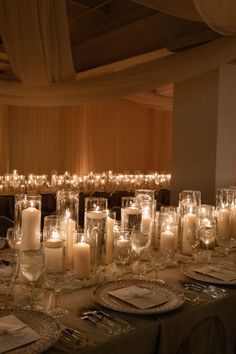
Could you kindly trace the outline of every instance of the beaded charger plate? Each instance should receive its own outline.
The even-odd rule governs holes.
[[[27,309],[14,307],[10,308],[0,308],[0,318],[4,316],[10,315],[14,315],[20,320],[26,324],[32,329],[39,334],[40,337],[41,338],[33,342],[6,352],[9,354],[37,354],[43,352],[55,344],[59,338],[61,333],[61,327],[57,320],[53,317],[44,312],[31,309]]]
[[[229,281],[225,281],[209,275],[208,274],[204,274],[197,271],[198,269],[200,270],[206,264],[202,263],[197,263],[199,264],[189,264],[185,266],[184,266],[182,270],[185,275],[194,280],[212,284],[226,285],[230,285],[235,286],[236,284],[236,280]],[[218,269],[218,265],[216,264],[215,266],[217,270]],[[236,271],[235,268],[234,271]]]
[[[179,291],[166,284],[157,281],[145,279],[119,279],[121,280],[111,281],[103,284],[96,287],[93,294],[95,301],[101,305],[105,307],[116,311],[133,314],[159,314],[171,311],[176,309],[182,306],[185,300],[184,295]],[[130,287],[131,286],[137,286],[137,287],[150,290],[153,294],[157,294],[167,300],[166,302],[157,306],[145,309],[137,308],[130,304],[109,294],[112,291],[124,288]]]

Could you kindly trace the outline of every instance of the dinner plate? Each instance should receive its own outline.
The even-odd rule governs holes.
[[[36,341],[17,348],[9,351],[8,350],[7,354],[37,354],[43,352],[55,344],[59,338],[61,333],[61,329],[60,325],[56,319],[50,315],[41,311],[36,310],[13,307],[11,308],[0,308],[0,317],[10,315],[14,315],[23,322],[27,324],[31,328],[40,335],[40,339],[36,340]]]
[[[172,311],[182,306],[185,300],[184,295],[179,291],[164,283],[157,281],[145,279],[127,279],[123,279],[107,282],[96,287],[93,294],[95,301],[101,305],[107,308],[117,311],[126,313],[137,314],[159,314],[167,312]],[[130,286],[136,286],[142,288],[151,290],[155,293],[169,300],[166,303],[153,307],[146,309],[141,309],[137,308],[132,305],[113,296],[108,293],[118,289],[129,287]]]
[[[185,266],[184,266],[182,270],[185,275],[195,280],[205,282],[205,283],[225,285],[236,285],[236,280],[232,281],[225,281],[212,277],[208,275],[196,272],[195,270],[202,267],[206,265],[207,264],[199,263],[197,264],[189,264]]]

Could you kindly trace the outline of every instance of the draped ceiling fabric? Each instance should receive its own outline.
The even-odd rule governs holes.
[[[0,32],[9,61],[16,76],[24,86],[33,87],[41,87],[58,82],[72,80],[75,76],[71,52],[65,2],[64,0],[0,0]]]
[[[49,106],[72,105],[116,99],[143,91],[152,90],[158,86],[178,80],[178,69],[183,73],[183,53],[174,54],[167,58],[160,59],[139,67],[123,70],[111,74],[78,81],[74,80],[74,76],[66,11],[65,0],[0,0],[0,32],[11,66],[20,82],[14,82],[0,81],[0,103],[30,106]],[[235,19],[236,7],[234,0],[185,0],[176,1],[170,0],[133,0],[165,13],[193,20],[205,22],[221,33],[232,34],[236,33],[236,23]],[[222,52],[221,62],[218,56],[214,63],[214,56],[207,58],[212,62],[205,70],[212,70],[224,60],[233,59],[229,56],[225,58]],[[199,55],[198,48],[194,48],[191,56]],[[175,73],[170,72],[173,62],[179,64],[174,67]],[[195,68],[195,62],[190,61],[185,64]],[[170,71],[162,69],[164,61]],[[227,21],[230,21],[230,28],[227,32]],[[224,44],[230,46],[234,45],[234,41]],[[216,45],[221,40],[208,44]],[[191,75],[199,75],[196,71]]]

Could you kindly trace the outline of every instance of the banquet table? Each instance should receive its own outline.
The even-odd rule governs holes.
[[[229,295],[219,300],[212,299],[204,303],[185,301],[182,307],[173,311],[162,314],[144,315],[118,313],[119,316],[132,324],[136,328],[128,333],[114,336],[110,336],[102,329],[98,328],[86,320],[81,320],[79,316],[79,309],[93,301],[93,286],[72,291],[63,293],[61,300],[61,305],[69,310],[69,314],[62,318],[60,322],[64,325],[85,331],[89,338],[88,346],[75,348],[60,338],[57,343],[45,352],[49,354],[76,353],[100,354],[104,353],[111,354],[119,353],[128,354],[200,354],[231,354],[236,353],[236,318],[235,314],[236,304],[236,286],[225,286]],[[170,285],[182,291],[183,288],[180,280],[185,281],[190,279],[183,274],[180,266],[175,268],[168,268],[160,271],[160,278]],[[51,298],[47,295],[41,300],[46,308]],[[154,277],[151,271],[147,276],[151,279]]]

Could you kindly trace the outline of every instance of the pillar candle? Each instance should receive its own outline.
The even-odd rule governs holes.
[[[232,206],[230,213],[230,235],[232,238],[236,238],[236,206]]]
[[[67,238],[66,247],[66,268],[71,270],[72,268],[73,270],[73,234],[76,228],[76,224],[75,221],[70,218],[68,218],[67,221],[66,240]]]
[[[29,207],[27,208],[22,210],[22,235],[21,248],[22,250],[33,249],[38,249],[40,246],[40,229],[41,213],[39,209],[33,207]]]
[[[49,239],[44,243],[45,257],[45,270],[50,273],[63,272],[64,270],[64,266],[65,262],[64,257],[65,257],[64,250],[64,242],[61,240]]]
[[[218,234],[220,237],[224,237],[228,238],[230,234],[230,214],[229,210],[225,209],[220,209],[217,214],[217,226]]]
[[[112,263],[113,261],[113,254],[114,242],[114,238],[113,229],[115,220],[112,217],[111,219],[108,215],[107,222],[107,226],[106,243],[106,264]]]
[[[191,245],[189,239],[189,235],[190,237],[195,234],[196,230],[196,215],[191,213],[188,213],[183,216],[182,225],[182,245],[181,250],[182,254],[188,255],[192,255],[192,250]]]
[[[90,274],[90,246],[88,243],[84,242],[79,242],[74,244],[73,249],[73,266],[75,274],[77,278],[82,279],[89,278]]]
[[[169,230],[164,230],[166,231],[161,232],[160,239],[160,251],[170,250],[170,251],[174,252],[175,250],[175,237],[174,233]]]
[[[142,215],[142,219],[141,226],[142,232],[146,233],[150,233],[151,232],[152,224],[152,218],[149,216],[144,215],[143,217]]]
[[[175,250],[177,250],[179,246],[179,240],[178,229],[178,225],[172,225],[174,226],[170,226],[170,231],[174,234],[175,244]]]

